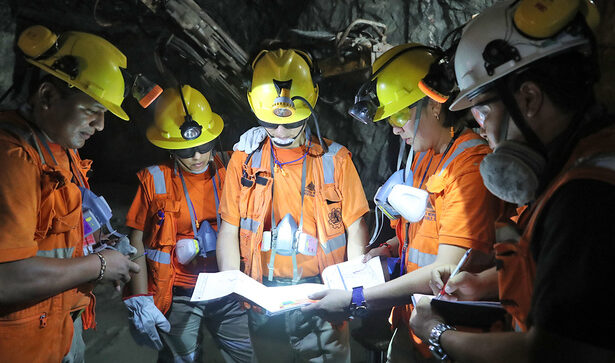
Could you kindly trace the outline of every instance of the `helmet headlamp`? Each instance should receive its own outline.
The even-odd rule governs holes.
[[[354,105],[349,108],[348,113],[355,119],[365,124],[373,121],[379,104],[375,91],[376,83],[375,79],[371,81],[363,84],[355,96]]]
[[[186,140],[193,140],[197,138],[201,135],[202,130],[202,126],[192,119],[185,102],[181,85],[179,85],[179,93],[185,113],[184,122],[180,127],[180,132],[182,137]]]
[[[186,115],[184,123],[180,126],[180,130],[182,137],[186,140],[192,140],[198,138],[201,134],[202,130],[202,126],[200,125],[189,116],[191,115]]]
[[[272,105],[272,110],[275,115],[279,117],[290,117],[295,113],[296,109],[295,105],[290,96],[290,89],[292,85],[292,80],[286,81],[281,81],[273,80],[275,87],[278,92],[278,97],[275,98]]]

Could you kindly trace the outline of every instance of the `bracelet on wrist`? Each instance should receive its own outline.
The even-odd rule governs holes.
[[[96,280],[95,279],[96,282],[101,281],[103,277],[106,270],[106,261],[103,255],[99,252],[98,252],[95,254],[99,257],[101,264],[99,274]]]
[[[385,242],[382,243],[378,246],[381,247],[386,247],[390,254],[393,255],[392,252],[393,248],[392,247],[389,243]]]

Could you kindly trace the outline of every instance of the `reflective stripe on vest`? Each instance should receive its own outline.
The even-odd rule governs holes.
[[[257,221],[249,218],[242,218],[240,221],[240,228],[246,230],[250,231],[253,233],[257,233],[260,222]]]
[[[155,165],[147,167],[148,172],[150,173],[153,178],[154,182],[155,190],[155,194],[166,194],[166,185],[164,175],[162,171],[159,166]]]
[[[334,172],[335,170],[333,157],[343,148],[340,144],[333,142],[329,145],[327,153],[324,154],[322,158],[323,171],[324,181],[325,184],[334,184]]]
[[[415,167],[418,167],[418,164],[419,166],[423,158],[426,154],[426,152],[422,152],[420,153],[419,153],[417,158],[416,160]]]
[[[476,146],[483,144],[487,144],[486,140],[482,139],[474,139],[468,140],[459,144],[446,160],[442,166],[440,173],[442,173],[451,162],[460,154],[467,149]]]
[[[74,252],[75,247],[70,247],[66,248],[58,248],[50,250],[38,250],[36,254],[37,257],[58,258],[71,258]]]
[[[158,263],[165,264],[169,264],[171,263],[171,259],[170,254],[156,249],[145,249],[147,259],[151,260]]]
[[[416,264],[419,267],[423,267],[427,265],[431,264],[436,261],[437,254],[431,254],[419,251],[418,249],[413,248],[409,248],[407,252],[408,254],[408,260],[412,263]]]
[[[321,244],[321,246],[325,254],[329,254],[340,248],[342,248],[346,246],[346,238],[345,233],[342,233],[342,234],[327,241],[325,245]]]

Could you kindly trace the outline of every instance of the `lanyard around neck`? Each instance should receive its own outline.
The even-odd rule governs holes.
[[[268,266],[269,273],[268,277],[269,281],[272,281],[273,277],[275,256],[277,252],[277,225],[275,220],[274,207],[274,195],[275,165],[273,145],[271,143],[271,154],[270,158],[271,178],[272,182],[271,189],[271,230],[272,240],[270,260]],[[296,255],[297,251],[297,237],[302,233],[303,223],[303,206],[304,202],[307,167],[307,154],[309,151],[309,147],[303,157],[301,183],[301,209],[300,220],[297,232],[293,237],[292,253],[293,273],[293,284],[299,280],[301,275],[298,270]],[[300,158],[294,161],[300,160]]]
[[[192,202],[189,196],[188,190],[183,175],[181,168],[175,160],[175,170],[179,175],[182,185],[184,193],[189,210],[191,223],[195,240],[198,232],[197,224],[198,222],[195,210]],[[219,210],[219,200],[216,182],[214,177],[212,176],[211,180],[212,180],[214,191],[214,197],[216,209],[216,218],[218,230],[220,227],[220,216],[218,212]],[[218,178],[218,182],[220,183],[220,178],[216,169],[215,172]],[[215,166],[215,160],[214,163]]]

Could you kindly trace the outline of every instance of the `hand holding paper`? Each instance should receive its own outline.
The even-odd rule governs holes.
[[[214,273],[200,273],[197,281],[191,301],[207,301],[217,299],[232,294],[236,294],[249,301],[262,307],[272,314],[297,308],[313,303],[311,296],[315,293],[331,288],[349,291],[356,286],[373,286],[384,282],[384,276],[379,259],[374,259],[366,264],[361,263],[360,258],[327,267],[322,274],[324,284],[304,284],[274,287],[267,287],[237,270],[233,270]]]

